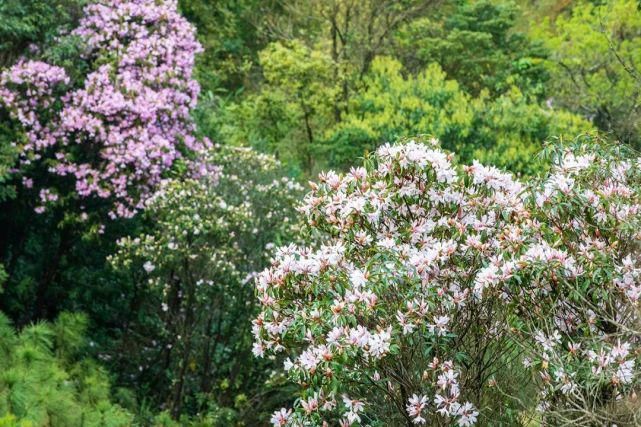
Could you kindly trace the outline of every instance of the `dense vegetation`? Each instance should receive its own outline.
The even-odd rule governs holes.
[[[636,425],[641,423],[640,263],[641,179],[641,4],[634,0],[519,1],[490,0],[4,0],[0,12],[0,426],[273,425]]]

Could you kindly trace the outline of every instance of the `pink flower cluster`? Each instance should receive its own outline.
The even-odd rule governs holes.
[[[69,79],[61,68],[34,61],[21,62],[3,74],[0,83],[0,98],[27,131],[28,142],[22,147],[22,163],[27,165],[44,157],[49,159],[49,171],[56,175],[74,177],[76,194],[81,197],[95,196],[115,200],[111,216],[130,217],[140,208],[162,179],[163,173],[188,151],[200,151],[210,144],[194,139],[190,112],[196,104],[199,86],[192,76],[195,54],[202,50],[195,38],[194,28],[177,12],[177,3],[173,0],[101,0],[87,6],[79,26],[73,33],[81,38],[85,45],[84,56],[95,67],[86,77],[82,86],[59,92],[69,84]]]

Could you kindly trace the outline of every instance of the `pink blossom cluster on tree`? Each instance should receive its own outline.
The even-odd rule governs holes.
[[[28,175],[29,166],[35,164],[45,165],[50,174],[72,178],[76,195],[81,198],[95,197],[113,200],[112,217],[132,217],[162,180],[163,174],[180,158],[208,147],[209,143],[195,138],[190,113],[197,101],[200,86],[192,77],[195,55],[201,51],[193,26],[178,14],[176,0],[102,0],[86,6],[79,26],[72,34],[79,37],[83,46],[83,57],[92,67],[79,87],[73,87],[64,69],[40,61],[24,60],[2,74],[0,81],[0,100],[25,129],[26,141],[20,146],[23,181],[27,186],[46,186],[46,183],[33,183]],[[42,211],[51,198],[41,198],[42,205],[36,209]],[[56,194],[56,188],[50,188],[47,194]]]

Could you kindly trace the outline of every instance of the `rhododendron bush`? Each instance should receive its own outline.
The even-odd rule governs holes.
[[[250,321],[255,312],[251,278],[268,264],[270,252],[277,242],[289,241],[297,228],[295,205],[302,195],[302,186],[289,178],[283,177],[280,163],[270,156],[257,153],[250,149],[217,146],[204,155],[203,164],[211,166],[211,172],[204,177],[166,180],[148,201],[144,216],[154,224],[145,233],[119,239],[117,252],[109,259],[116,271],[128,272],[142,296],[136,304],[140,320],[130,326],[137,338],[131,342],[121,341],[111,357],[131,374],[136,388],[152,388],[149,397],[162,404],[177,417],[185,407],[205,413],[218,405],[231,405],[237,393],[250,393],[268,379],[272,371],[268,363],[256,364],[251,359]],[[198,396],[206,392],[214,397],[203,402]],[[270,408],[269,400],[258,402]]]
[[[494,273],[476,284],[482,289],[482,298],[498,298],[510,305],[517,317],[518,337],[525,351],[524,366],[533,370],[540,394],[538,409],[551,424],[604,425],[611,423],[636,426],[641,420],[637,399],[641,328],[639,306],[641,287],[638,244],[641,238],[641,158],[627,151],[625,146],[608,148],[586,143],[567,148],[559,147],[549,149],[553,167],[547,179],[532,186],[528,194],[530,217],[521,224],[519,242],[512,252],[503,255],[484,270]]]
[[[344,175],[323,173],[300,208],[315,244],[281,246],[272,264],[255,282],[262,310],[254,322],[255,355],[284,354],[284,368],[291,380],[301,385],[300,398],[293,409],[284,408],[272,415],[274,425],[328,424],[382,424],[471,425],[481,420],[498,422],[506,406],[521,411],[520,417],[537,417],[551,423],[567,422],[601,424],[607,421],[631,422],[634,410],[616,412],[612,406],[629,404],[636,397],[639,320],[637,302],[640,290],[635,245],[639,237],[639,161],[619,148],[602,147],[585,137],[574,145],[547,150],[553,164],[548,178],[523,184],[507,173],[476,163],[461,167],[433,141],[430,145],[414,142],[382,146],[364,165]],[[518,388],[532,390],[526,403],[518,401]],[[539,402],[537,415],[528,409],[533,397]],[[499,394],[501,399],[487,398]]]
[[[200,152],[209,143],[194,138],[190,113],[196,102],[200,86],[192,77],[194,57],[201,49],[192,26],[178,14],[176,0],[110,0],[96,2],[86,6],[79,27],[71,34],[81,40],[83,58],[89,65],[89,72],[80,84],[74,84],[63,68],[36,60],[22,60],[0,76],[0,101],[23,126],[26,134],[25,141],[18,141],[21,153],[21,171],[25,188],[39,188],[40,205],[35,208],[41,213],[48,203],[56,202],[63,190],[51,184],[51,179],[46,177],[40,182],[33,182],[32,171],[38,166],[48,171],[51,175],[71,178],[75,193],[80,198],[95,197],[113,200],[112,216],[129,217],[142,207],[165,173],[179,159],[192,152]]]

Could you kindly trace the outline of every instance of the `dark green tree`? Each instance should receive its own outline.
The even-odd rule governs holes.
[[[397,32],[395,41],[399,49],[398,56],[410,72],[416,73],[432,62],[439,63],[449,79],[456,80],[469,94],[478,95],[484,88],[494,95],[506,92],[514,84],[524,92],[541,96],[545,94],[545,84],[548,78],[543,62],[548,53],[541,43],[530,40],[525,33],[515,30],[514,26],[519,15],[519,10],[515,4],[509,1],[504,2],[459,0],[448,3],[437,11],[436,16],[425,17],[408,23]]]

